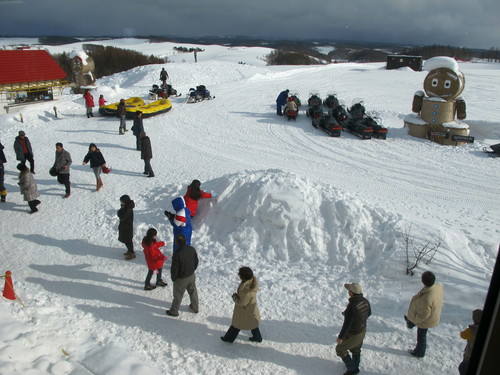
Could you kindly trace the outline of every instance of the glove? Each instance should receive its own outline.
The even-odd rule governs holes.
[[[164,213],[170,221],[174,216],[174,214],[172,214],[172,213],[168,211],[164,211]]]
[[[213,192],[212,194],[212,198],[215,198],[219,195],[217,193]]]

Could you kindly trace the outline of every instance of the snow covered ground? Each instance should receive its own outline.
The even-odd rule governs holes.
[[[468,146],[448,147],[408,136],[402,120],[410,112],[414,92],[421,89],[426,72],[387,71],[381,63],[266,67],[263,58],[270,50],[203,45],[196,65],[192,54],[173,53],[174,43],[148,43],[138,40],[96,41],[170,58],[165,66],[176,89],[183,94],[196,85],[205,84],[216,100],[187,105],[184,96],[172,99],[173,111],[144,120],[145,129],[152,140],[154,179],[142,176],[143,165],[131,134],[118,135],[118,119],[98,116],[87,120],[82,96],[66,93],[61,100],[19,108],[0,116],[1,137],[8,161],[6,168],[7,203],[0,205],[0,274],[10,269],[19,301],[0,300],[0,375],[236,374],[342,374],[346,369],[333,350],[348,298],[344,282],[360,282],[373,307],[362,355],[362,374],[455,374],[465,345],[458,333],[470,323],[472,310],[483,306],[500,238],[500,160],[488,157],[481,148],[499,142],[500,64],[459,63],[466,80],[467,122],[476,141]],[[219,193],[219,198],[201,201],[191,241],[199,253],[198,286],[200,297],[200,314],[190,314],[186,295],[179,318],[166,317],[172,293],[168,272],[170,260],[164,265],[169,287],[148,292],[142,289],[147,270],[139,243],[149,227],[158,228],[159,238],[171,244],[173,233],[163,213],[195,177],[202,181],[202,189]],[[287,87],[306,103],[310,93],[335,93],[348,106],[358,99],[390,129],[387,140],[361,140],[347,133],[335,139],[314,128],[302,111],[295,123],[275,116],[275,96]],[[428,356],[418,361],[405,352],[415,344],[416,332],[407,330],[403,320],[410,298],[421,288],[420,274],[429,268],[446,289],[441,325],[430,330]],[[261,307],[263,343],[251,344],[245,331],[233,345],[218,340],[230,324],[233,305],[231,296],[238,284],[237,269],[244,265],[252,267],[262,286],[257,298]],[[162,65],[151,65],[100,79],[93,96],[103,95],[109,103],[133,96],[147,97],[152,84],[157,84]],[[39,214],[29,215],[18,189],[13,141],[19,130],[25,131],[34,149],[41,203]],[[430,265],[421,264],[414,277],[405,275],[405,256],[400,236],[411,223],[413,239],[425,244],[441,237],[441,248]],[[121,194],[129,194],[135,202],[135,242],[138,258],[129,262],[123,260],[124,246],[117,241],[117,211]],[[48,172],[54,161],[55,142],[62,142],[73,157],[71,198],[63,200],[64,190]],[[80,165],[91,141],[97,144],[113,171],[104,177],[104,187],[97,193],[90,167]],[[52,52],[72,51],[78,44],[47,48]],[[52,106],[58,107],[59,118],[54,117]],[[2,46],[14,41],[0,39]],[[164,251],[170,257],[170,245]]]

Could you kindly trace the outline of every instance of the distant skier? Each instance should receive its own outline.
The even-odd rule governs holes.
[[[289,91],[288,88],[280,93],[276,100],[277,106],[277,115],[282,116],[283,116],[282,109],[286,104]]]

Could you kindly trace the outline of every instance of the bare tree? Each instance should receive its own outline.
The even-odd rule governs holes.
[[[423,261],[426,265],[430,264],[442,243],[443,240],[441,236],[432,241],[425,243],[417,243],[411,236],[411,232],[412,224],[407,225],[404,230],[401,236],[405,248],[406,262],[406,274],[414,275],[414,269]]]

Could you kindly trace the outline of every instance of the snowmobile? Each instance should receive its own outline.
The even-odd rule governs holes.
[[[366,115],[365,108],[361,103],[356,103],[351,107],[350,112],[352,116],[353,120],[353,126],[351,126],[362,133],[360,134],[353,133],[364,139],[366,139],[360,136],[364,134],[362,128],[363,126],[368,129],[372,129],[371,133],[375,137],[379,139],[386,139],[387,134],[388,130],[384,127],[376,122],[372,117]]]
[[[151,100],[152,99],[156,99],[155,95],[159,98],[168,98],[169,96],[173,96],[177,97],[181,96],[181,94],[177,94],[177,90],[173,89],[172,85],[166,83],[166,87],[159,87],[158,85],[154,84],[153,83],[151,91],[149,91]]]
[[[311,94],[311,95],[308,100],[308,106],[311,107],[315,106],[323,104],[322,103],[322,101],[320,97],[316,94]]]
[[[298,109],[299,105],[297,103],[298,98],[291,96],[292,97],[288,97],[286,106],[285,107],[283,112],[285,117],[287,117],[288,121],[292,120],[293,119],[295,121],[298,115]]]
[[[321,98],[317,95],[313,93],[308,100],[308,108],[306,111],[306,116],[314,120],[314,119],[318,119],[323,115],[322,102]]]
[[[483,148],[483,150],[484,152],[488,154],[488,156],[493,157],[500,157],[500,143],[496,144],[489,147],[493,150],[491,151],[486,148],[487,147]]]
[[[324,131],[328,134],[333,137],[340,137],[342,129],[342,125],[340,125],[338,121],[332,115],[324,113],[320,118],[313,118],[312,123],[313,126]]]
[[[327,96],[328,97],[324,100],[323,105],[331,109],[337,107],[339,104],[339,102],[335,95],[331,94]]]
[[[207,88],[203,85],[198,85],[200,86],[196,86],[196,89],[192,88],[189,89],[189,93],[187,97],[187,103],[194,103],[199,102],[205,100],[209,100],[215,98],[210,95],[210,91],[206,89]]]

